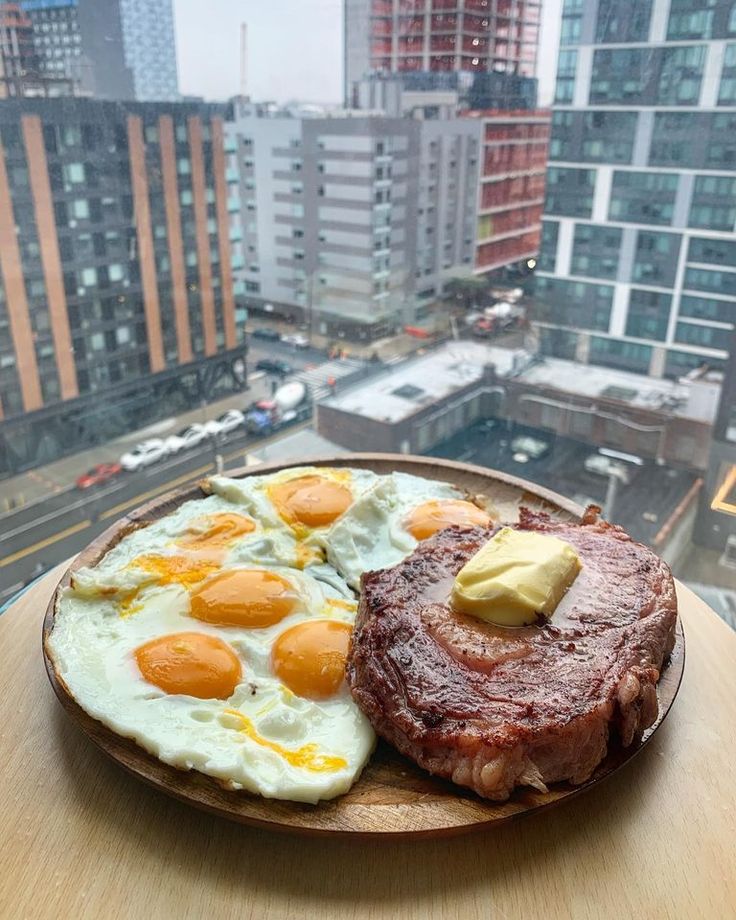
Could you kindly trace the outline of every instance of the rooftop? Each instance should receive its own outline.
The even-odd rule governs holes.
[[[323,405],[367,418],[394,423],[398,422],[431,404],[448,397],[469,384],[482,378],[484,366],[490,362],[496,364],[498,374],[510,373],[516,352],[492,347],[484,344],[463,341],[450,343],[420,357],[407,360],[386,369],[383,374],[324,401]]]
[[[396,424],[428,405],[445,399],[468,384],[482,378],[484,365],[493,364],[500,378],[512,377],[533,385],[546,387],[591,398],[608,398],[637,408],[659,411],[712,423],[716,415],[721,379],[719,374],[694,375],[675,381],[650,377],[630,372],[553,358],[535,356],[523,349],[510,349],[473,341],[459,341],[446,344],[420,357],[411,358],[387,368],[384,373],[324,401],[323,405],[364,417]]]

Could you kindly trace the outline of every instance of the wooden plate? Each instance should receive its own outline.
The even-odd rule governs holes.
[[[119,736],[83,711],[69,694],[47,654],[45,640],[53,628],[60,589],[68,585],[75,568],[93,565],[129,532],[167,515],[185,501],[205,496],[200,486],[190,486],[160,497],[124,517],[89,545],[65,573],[48,607],[43,626],[45,666],[52,686],[66,711],[98,747],[129,772],[170,795],[195,806],[239,822],[306,834],[332,834],[368,837],[439,836],[483,828],[534,811],[549,808],[592,787],[628,762],[650,739],[667,714],[678,691],[684,668],[684,638],[679,621],[675,648],[658,685],[660,712],[657,722],[644,735],[641,741],[626,750],[614,745],[588,781],[577,788],[566,784],[554,785],[546,795],[531,789],[517,790],[507,803],[491,803],[444,781],[433,778],[381,742],[358,782],[345,796],[316,806],[265,799],[245,793],[224,790],[212,779],[200,773],[180,771],[147,754],[132,741]],[[546,511],[560,520],[578,520],[583,510],[576,504],[534,484],[503,473],[451,461],[381,454],[355,454],[303,462],[322,466],[366,468],[382,474],[397,470],[434,479],[445,479],[473,493],[487,496],[505,521],[516,520],[520,505]],[[288,463],[254,467],[233,474],[239,476],[260,475],[296,465]]]

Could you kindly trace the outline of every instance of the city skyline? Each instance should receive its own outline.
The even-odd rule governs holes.
[[[202,59],[201,22],[201,3],[197,0],[174,0],[175,25],[179,63],[179,85],[183,95],[200,95],[207,100],[222,100],[239,93],[240,55],[240,23],[247,22],[249,32],[248,92],[252,99],[286,102],[296,99],[333,104],[341,103],[343,92],[342,14],[343,0],[281,0],[267,7],[253,0],[212,0],[209,6],[207,58]],[[553,94],[560,21],[561,0],[545,0],[542,5],[542,19],[538,63],[539,105],[550,105]],[[275,69],[273,48],[281,48],[284,59],[291,63],[287,69]],[[310,47],[302,47],[304,34],[311,39]]]

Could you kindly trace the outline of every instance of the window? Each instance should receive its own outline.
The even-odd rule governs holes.
[[[536,318],[541,322],[551,322],[561,325],[597,330],[608,330],[613,297],[613,286],[538,276],[535,281],[535,308]]]
[[[551,220],[545,220],[542,224],[542,235],[537,267],[538,271],[543,271],[554,272],[555,268],[557,245],[559,230],[559,225],[557,221]]]
[[[629,300],[629,307],[625,330],[625,334],[631,337],[664,341],[666,337],[672,300],[671,295],[658,292],[641,290],[632,288]]]
[[[682,322],[678,322],[676,326],[675,341],[679,343],[689,344],[703,347],[724,350],[728,350],[728,342],[731,330],[725,328]]]
[[[545,209],[547,213],[564,216],[583,217],[591,217],[595,176],[594,170],[554,167],[550,167],[547,172],[547,185]]]
[[[560,104],[570,104],[573,100],[574,86],[578,51],[573,49],[563,49],[559,52],[555,97],[555,103]]]
[[[694,187],[689,219],[689,226],[706,229],[732,231],[736,222],[736,177],[722,176],[696,176],[694,183]]]
[[[608,279],[615,279],[619,262],[619,252],[622,234],[620,229],[611,227],[577,224],[575,228],[571,266],[571,274],[589,276]]]
[[[636,282],[669,287],[674,285],[677,268],[681,238],[678,234],[667,233],[638,230],[634,261],[632,271],[632,280]]]
[[[736,268],[736,242],[723,239],[715,239],[694,237],[690,239],[688,250],[688,262],[716,264],[731,268]]]
[[[672,218],[678,182],[678,175],[651,172],[615,171],[613,177],[613,181],[609,214],[609,219],[648,224],[668,224]]]
[[[680,301],[679,316],[688,317],[699,319],[712,320],[719,322],[736,324],[736,302],[730,299],[722,300],[683,294]]]
[[[647,373],[651,362],[652,348],[646,345],[612,339],[593,336],[590,343],[590,359],[591,363],[597,364],[614,368],[632,371],[643,374]]]
[[[88,201],[85,199],[77,199],[72,202],[71,210],[72,216],[76,219],[89,219],[90,215],[90,209]]]
[[[652,0],[599,0],[596,25],[596,42],[600,44],[611,43],[643,42],[648,40],[652,4]]]
[[[732,105],[736,104],[736,43],[726,45],[725,50],[718,97],[718,105]]]
[[[707,291],[717,294],[728,296],[736,296],[736,272],[716,271],[687,267],[683,284],[684,289],[693,290]]]

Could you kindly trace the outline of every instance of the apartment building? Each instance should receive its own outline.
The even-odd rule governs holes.
[[[419,321],[447,278],[472,270],[480,126],[462,119],[427,122],[364,112],[296,113],[270,106],[238,103],[234,120],[226,125],[231,236],[237,293],[254,309],[291,317],[321,335],[370,341]]]
[[[142,423],[199,403],[202,398],[239,389],[243,379],[244,329],[236,327],[229,248],[222,112],[216,107],[191,104],[126,104],[69,98],[52,100],[6,100],[0,103],[0,472],[19,469],[126,431]]]
[[[736,26],[731,0],[694,5],[683,0],[591,0],[564,0],[542,243],[537,275],[535,317],[542,349],[546,354],[658,376],[676,377],[705,363],[716,369],[724,366],[736,314]]]

